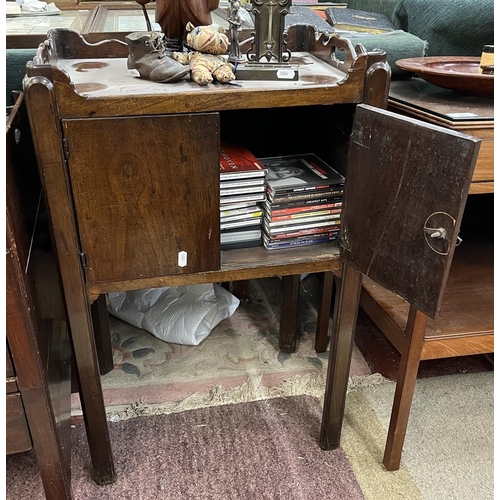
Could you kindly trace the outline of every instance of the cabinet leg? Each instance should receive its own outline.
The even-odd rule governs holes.
[[[428,317],[423,313],[411,307],[409,313],[405,335],[408,337],[408,346],[402,354],[398,374],[397,382],[383,462],[387,470],[399,470],[404,441],[415,387]]]
[[[71,488],[70,453],[70,422],[62,428],[60,424],[56,428],[50,396],[46,387],[28,389],[22,392],[23,403],[29,423],[30,432],[45,493],[46,500],[72,500],[73,496]],[[65,448],[60,447],[63,443]]]
[[[316,352],[321,353],[326,351],[328,342],[328,331],[332,298],[334,281],[334,276],[332,272],[324,272],[321,277],[322,285],[321,297],[318,309],[317,326],[315,344],[315,348]]]
[[[249,285],[249,280],[241,280],[239,281],[233,281],[229,282],[229,291],[239,299],[242,300],[249,300],[249,291],[248,293]]]
[[[81,324],[79,329],[72,327],[74,349],[80,398],[92,463],[94,481],[100,485],[112,484],[116,479],[113,458],[100,377],[99,366],[94,340],[94,334],[91,328],[85,328],[88,324],[92,325],[90,315],[90,307],[88,307],[88,317],[89,323]]]
[[[320,434],[320,447],[325,450],[333,449],[339,447],[346,397],[354,336],[356,325],[361,287],[361,274],[345,264],[342,271],[342,281],[336,292],[334,316],[334,323],[330,348],[322,422]]]
[[[43,184],[63,286],[80,388],[80,393],[95,481],[99,484],[107,484],[115,481],[115,473],[107,423],[89,303],[86,293],[85,281],[79,257],[81,250],[77,236],[78,230],[74,214],[73,200],[68,188],[70,184],[65,156],[61,143],[61,123],[54,113],[57,108],[54,86],[47,78],[28,77],[25,86],[30,123],[40,174]]]
[[[93,323],[96,346],[100,371],[100,374],[103,375],[109,372],[113,369],[113,356],[111,340],[111,334],[107,306],[106,295],[102,293],[94,302],[91,306],[92,319]]]
[[[280,320],[279,339],[279,349],[288,353],[292,353],[296,351],[297,339],[297,325],[298,307],[300,284],[300,275],[282,276],[282,296]]]

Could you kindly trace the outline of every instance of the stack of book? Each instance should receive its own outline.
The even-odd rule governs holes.
[[[249,150],[242,146],[222,142],[220,152],[220,196],[221,250],[236,248],[242,248],[262,245],[262,232],[261,228],[262,216],[262,208],[257,204],[265,199],[265,178],[267,171]]]
[[[381,13],[367,12],[348,8],[344,9],[330,8],[326,8],[326,18],[333,27],[336,32],[358,32],[379,34],[396,31],[396,28],[388,18],[388,17]]]
[[[264,158],[258,159],[268,171],[266,178],[266,200],[261,205],[264,213],[263,226],[263,244],[267,250],[316,244],[334,240],[339,237],[345,178],[315,155],[309,154]]]
[[[328,8],[347,8],[347,2],[335,2],[327,0],[326,1],[316,0],[292,0],[292,6],[306,6],[311,9],[316,10],[324,11]]]

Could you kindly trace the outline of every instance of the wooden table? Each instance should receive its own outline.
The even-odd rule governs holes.
[[[411,335],[407,334],[410,306],[408,302],[364,277],[360,304],[371,318],[402,356],[397,385],[406,388],[396,393],[384,461],[386,468],[393,470],[399,467],[406,426],[409,414],[415,381],[420,360],[489,353],[494,351],[494,270],[492,229],[488,229],[484,235],[465,236],[462,244],[456,249],[439,316],[434,319],[430,319]],[[480,138],[481,143],[469,194],[493,193],[494,182],[493,167],[493,99],[463,96],[437,87],[417,78],[391,82],[388,108],[406,116],[417,118],[423,122],[435,124]]]
[[[428,322],[421,359],[430,359],[493,352],[493,242],[487,237],[471,241],[466,240],[456,251],[452,269],[439,317]],[[494,167],[493,163],[494,143],[493,99],[464,96],[432,85],[419,78],[391,82],[388,109],[476,137],[481,139],[481,145],[472,180],[469,194],[494,193]],[[409,307],[402,299],[365,280],[362,295],[362,306],[398,350],[404,349],[405,341],[400,332],[404,330]]]
[[[288,46],[292,52],[291,63],[299,65],[300,81],[250,82],[202,87],[187,81],[165,85],[133,78],[126,69],[127,45],[117,41],[90,46],[77,33],[55,31],[27,69],[25,88],[32,130],[56,245],[71,328],[95,480],[100,484],[112,482],[115,476],[89,305],[108,292],[154,287],[284,276],[279,348],[294,351],[296,339],[296,313],[299,273],[324,272],[323,296],[318,314],[317,350],[325,349],[333,279],[347,284],[337,296],[326,395],[322,447],[338,447],[359,294],[360,273],[402,281],[396,269],[387,265],[381,248],[401,259],[405,270],[422,277],[426,286],[405,291],[416,300],[415,326],[422,325],[424,313],[435,316],[454,249],[442,254],[439,249],[444,242],[427,243],[423,226],[426,216],[442,209],[454,215],[448,221],[450,238],[456,237],[458,229],[451,220],[461,221],[464,204],[462,186],[468,185],[479,147],[478,140],[372,107],[386,105],[389,75],[384,53],[366,53],[360,45],[355,50],[348,40],[314,32],[313,27],[299,26],[289,28]],[[339,260],[338,245],[330,244],[268,252],[261,248],[220,251],[219,216],[219,140],[240,141],[258,157],[313,152],[347,176],[346,186],[353,202],[342,227],[342,249],[348,252],[355,248],[369,267],[356,271]],[[428,172],[438,166],[428,143],[441,150],[436,161],[447,164],[445,197]],[[463,153],[461,169],[449,168],[449,153],[459,148]],[[418,156],[420,177],[412,178],[411,161]],[[425,196],[416,197],[410,188],[415,179]],[[178,266],[179,251],[188,252],[187,266]],[[346,51],[343,62],[334,57],[335,48]],[[409,155],[408,134],[416,135]],[[397,229],[384,239],[389,224]],[[439,268],[439,274],[433,277],[426,270]],[[395,198],[391,204],[380,204],[383,198]],[[418,256],[418,270],[410,268]],[[363,243],[368,235],[374,245]],[[420,247],[411,243],[417,237]]]
[[[477,137],[482,141],[469,194],[494,193],[494,100],[487,98],[462,95],[433,85],[420,78],[415,77],[408,80],[397,80],[391,82],[388,105],[388,109],[403,115],[414,117],[427,123],[431,123]]]
[[[283,276],[283,303],[280,331],[280,348],[293,351],[296,343],[296,308],[300,273],[325,272],[322,300],[318,318],[319,349],[325,350],[333,280],[342,271],[335,243],[267,252],[263,247],[220,252],[219,219],[219,139],[240,140],[258,156],[314,152],[344,173],[347,166],[347,148],[355,105],[362,102],[384,107],[386,103],[389,75],[384,53],[367,54],[361,46],[356,52],[348,40],[320,35],[309,26],[290,28],[288,42],[293,53],[292,63],[300,65],[300,82],[241,82],[239,86],[215,84],[202,88],[188,81],[165,85],[133,78],[126,68],[127,46],[119,41],[90,46],[78,34],[64,30],[51,32],[48,42],[28,67],[25,89],[37,156],[58,255],[71,328],[95,480],[100,484],[112,482],[115,478],[89,305],[108,292],[143,288]],[[346,51],[344,63],[331,57],[335,46]],[[178,266],[178,252],[187,251],[187,267]]]

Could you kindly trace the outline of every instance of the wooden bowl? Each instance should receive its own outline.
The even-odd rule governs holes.
[[[494,75],[479,73],[480,57],[458,56],[438,56],[434,57],[423,57],[402,59],[395,62],[399,68],[415,73],[422,78],[432,84],[464,94],[483,97],[489,97],[493,98],[494,92]]]

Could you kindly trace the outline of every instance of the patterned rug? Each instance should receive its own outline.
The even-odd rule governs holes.
[[[233,390],[245,395],[244,399],[238,398],[238,402],[262,399],[279,395],[314,394],[315,387],[323,391],[329,352],[317,354],[314,349],[319,283],[315,275],[308,275],[302,280],[299,309],[299,336],[297,352],[292,354],[282,353],[278,347],[278,338],[281,292],[281,279],[273,278],[250,281],[249,300],[243,301],[232,316],[219,324],[199,346],[179,345],[165,342],[144,331],[111,316],[111,328],[115,368],[102,378],[105,400],[109,415],[127,412],[147,414],[160,411],[158,407],[164,405],[171,407],[185,401],[181,409],[198,407],[197,398],[212,399]],[[369,376],[371,372],[359,351],[355,349],[350,375],[356,377]],[[73,415],[81,414],[78,396],[73,396]]]

